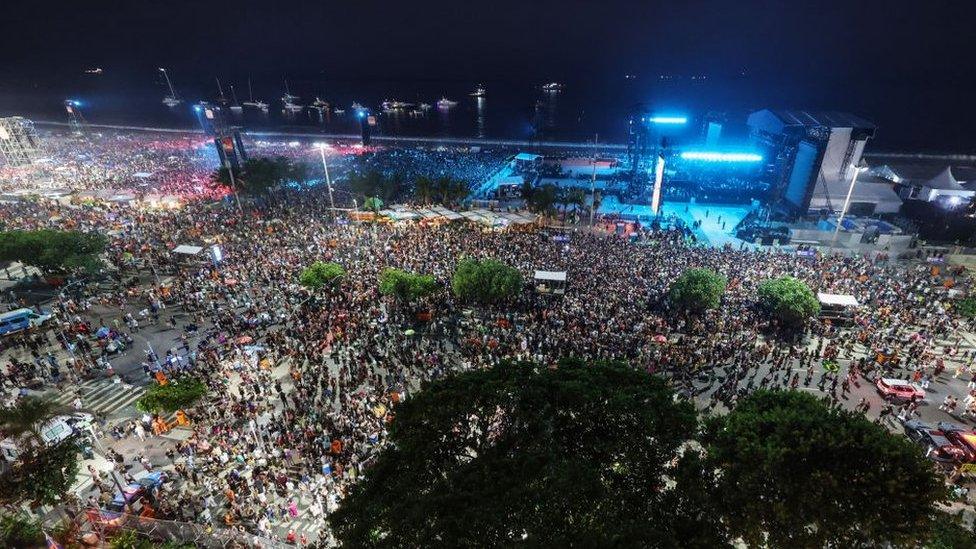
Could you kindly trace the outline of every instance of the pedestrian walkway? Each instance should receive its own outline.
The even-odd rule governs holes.
[[[61,393],[54,398],[55,402],[64,406],[72,407],[76,397],[81,398],[81,410],[99,414],[109,416],[134,405],[136,400],[146,392],[146,388],[122,383],[116,383],[110,380],[98,379],[84,382]]]

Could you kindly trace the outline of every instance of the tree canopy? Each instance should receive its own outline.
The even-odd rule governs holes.
[[[725,277],[709,269],[695,268],[686,270],[670,285],[668,297],[671,303],[680,308],[690,311],[702,311],[718,307],[722,296],[726,288],[727,281]]]
[[[976,317],[976,297],[966,297],[961,299],[960,299],[953,302],[953,311],[959,316],[965,318],[971,318]]]
[[[45,541],[40,522],[34,518],[22,512],[16,514],[5,512],[0,514],[0,546],[14,548],[38,548],[45,547]]]
[[[336,285],[340,279],[346,275],[345,269],[337,263],[333,262],[328,262],[316,261],[304,269],[303,269],[299,277],[300,283],[311,290],[316,291],[324,287]]]
[[[831,406],[809,394],[793,391],[758,391],[742,400],[728,415],[711,418],[707,423],[703,440],[710,470],[716,470],[713,493],[721,515],[734,536],[741,536],[749,546],[791,547],[842,547],[873,546],[888,542],[900,547],[918,541],[928,529],[934,503],[945,495],[945,489],[930,463],[913,443],[867,420],[863,415]]]
[[[497,303],[510,299],[519,293],[523,285],[522,275],[518,270],[499,261],[491,259],[481,261],[469,258],[464,258],[459,262],[452,279],[452,289],[458,298],[465,301],[474,301],[486,304]]]
[[[0,431],[18,441],[19,454],[16,462],[0,475],[0,504],[15,504],[25,500],[37,504],[55,504],[70,488],[78,469],[76,441],[71,437],[52,445],[46,444],[41,434],[42,426],[58,415],[60,407],[51,400],[33,397],[26,397],[18,400],[13,406],[0,408]]]
[[[349,177],[349,185],[351,190],[354,194],[361,195],[365,197],[375,197],[381,199],[382,202],[389,202],[399,198],[403,191],[402,174],[394,174],[385,177],[381,172],[374,170],[370,170],[363,173],[356,173]]]
[[[306,184],[311,174],[312,168],[306,163],[296,163],[283,156],[272,158],[264,157],[247,159],[239,169],[234,170],[234,183],[240,193],[255,196],[267,194],[285,182],[290,181]],[[228,187],[232,187],[232,183],[228,167],[220,167],[212,174],[211,179],[215,182]]]
[[[22,447],[17,461],[6,471],[0,475],[0,504],[11,505],[24,501],[39,505],[56,505],[71,488],[79,467],[77,442],[74,438],[68,438],[56,444],[50,445],[26,444]]]
[[[554,370],[529,364],[503,364],[489,370],[465,373],[438,381],[398,407],[390,432],[390,442],[330,520],[343,546],[423,547],[578,546],[723,547],[722,526],[705,514],[685,513],[684,491],[667,483],[666,472],[680,445],[696,428],[695,412],[689,403],[676,401],[664,381],[621,364],[565,361]]]
[[[103,266],[99,256],[104,250],[108,239],[101,234],[76,231],[64,231],[48,229],[32,230],[33,231],[17,230],[0,232],[0,261],[15,261],[36,267],[47,273],[57,273],[80,272],[95,273]]]
[[[815,294],[804,282],[792,277],[785,276],[763,282],[758,289],[759,304],[783,324],[795,326],[801,324],[811,317],[820,313],[820,304]]]
[[[191,377],[182,377],[163,385],[153,384],[136,403],[136,407],[140,410],[153,413],[172,412],[185,409],[191,406],[206,394],[207,387],[201,380]]]
[[[956,517],[943,512],[938,512],[934,518],[931,531],[931,537],[921,546],[927,549],[976,549],[976,534],[970,529],[965,528]]]
[[[431,294],[437,289],[437,283],[433,275],[423,275],[392,268],[387,268],[382,271],[379,278],[379,291],[385,295],[391,295],[404,302],[411,302]]]

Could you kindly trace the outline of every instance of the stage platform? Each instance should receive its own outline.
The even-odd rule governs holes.
[[[701,227],[694,230],[696,237],[711,246],[722,246],[729,244],[738,247],[744,242],[731,234],[734,228],[753,208],[749,205],[732,205],[679,202],[666,202],[662,207],[662,213],[665,218],[673,216],[682,220],[691,227],[696,222],[701,221]],[[616,214],[628,219],[636,219],[644,223],[650,223],[654,216],[649,205],[620,203],[612,196],[608,196],[602,202],[598,212],[605,215]]]

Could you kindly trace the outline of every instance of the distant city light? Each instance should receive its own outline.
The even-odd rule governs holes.
[[[694,160],[710,162],[759,162],[764,159],[761,155],[753,153],[731,152],[684,151],[680,155],[681,159],[686,160]]]
[[[682,125],[687,123],[687,118],[679,116],[652,116],[646,120],[654,124],[677,125]]]

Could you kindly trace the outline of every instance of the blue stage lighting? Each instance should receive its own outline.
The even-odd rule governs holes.
[[[196,113],[202,112],[202,106],[198,105],[194,105],[193,108]]]
[[[357,112],[357,116],[360,118],[364,118],[366,114],[364,111],[360,110],[358,111]]]
[[[649,118],[648,117],[648,121],[655,124],[672,125],[682,125],[687,123],[687,118],[680,116],[654,116]]]
[[[732,152],[718,152],[696,151],[685,151],[680,154],[681,159],[686,160],[693,160],[711,162],[759,162],[763,160],[762,156],[754,153]]]

